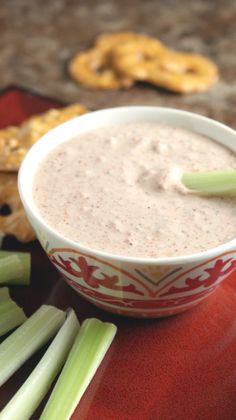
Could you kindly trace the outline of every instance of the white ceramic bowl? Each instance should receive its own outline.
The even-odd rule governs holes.
[[[81,295],[96,305],[109,311],[129,316],[142,317],[156,317],[172,315],[186,310],[197,304],[211,294],[214,290],[236,267],[236,239],[212,249],[206,251],[185,256],[158,258],[137,258],[121,256],[117,256],[86,247],[63,236],[48,225],[39,213],[32,197],[32,182],[39,163],[55,146],[81,133],[110,124],[118,124],[134,122],[156,122],[184,128],[210,137],[236,151],[236,132],[223,124],[199,115],[175,109],[143,106],[108,109],[94,112],[83,115],[61,125],[46,134],[30,149],[21,166],[19,174],[19,192],[29,220],[32,225],[43,248],[54,265],[61,273],[66,281]],[[104,276],[112,278],[111,284],[104,282]],[[96,266],[92,275],[89,266]]]

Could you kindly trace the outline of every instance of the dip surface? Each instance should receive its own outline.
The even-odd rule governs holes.
[[[230,240],[235,236],[236,216],[236,200],[232,198],[211,198],[193,194],[188,194],[178,186],[178,172],[236,168],[236,155],[225,147],[204,136],[182,129],[158,124],[136,123],[101,128],[85,133],[58,146],[41,162],[35,176],[33,188],[33,197],[41,215],[50,226],[66,237],[86,246],[118,255],[146,257],[162,257],[184,255],[209,249]]]

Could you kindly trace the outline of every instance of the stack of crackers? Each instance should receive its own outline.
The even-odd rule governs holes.
[[[49,130],[66,121],[72,118],[87,112],[86,108],[78,103],[59,109],[52,109],[40,115],[33,116],[22,123],[19,127],[13,126],[0,130],[0,232],[3,236],[8,235],[14,235],[20,242],[27,242],[35,239],[35,234],[27,219],[22,205],[20,199],[17,187],[17,174],[20,164],[30,147],[42,136]]]

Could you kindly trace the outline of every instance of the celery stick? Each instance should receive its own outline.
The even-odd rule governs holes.
[[[8,299],[0,301],[0,336],[1,336],[10,331],[24,322],[27,318],[24,313],[23,311],[12,299],[8,298]]]
[[[9,289],[6,287],[0,287],[0,303],[3,300],[10,299]]]
[[[225,196],[226,195],[236,195],[236,170],[214,170],[216,171],[200,172],[191,172],[183,174],[181,179],[183,183],[188,189],[193,190],[197,192],[209,195]]]
[[[0,284],[24,285],[28,285],[30,281],[31,258],[30,253],[18,252],[0,251]]]
[[[53,390],[50,398],[40,418],[42,420],[65,420],[69,419],[84,393],[96,372],[108,349],[116,333],[117,327],[113,324],[109,323],[105,323],[95,318],[91,318],[84,321],[79,332],[60,376]]]
[[[68,315],[64,323],[39,363],[18,391],[0,413],[0,420],[16,420],[14,419],[26,420],[30,418],[49,389],[54,379],[61,369],[74,342],[79,329],[79,323],[73,310],[71,310]]]
[[[36,312],[0,344],[0,386],[7,381],[7,380],[26,360],[50,339],[55,335],[63,322],[66,316],[64,312],[52,306],[42,305]]]

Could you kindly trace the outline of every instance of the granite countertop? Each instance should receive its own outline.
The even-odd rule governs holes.
[[[12,84],[28,88],[38,93],[48,95],[67,102],[79,101],[92,109],[131,104],[141,104],[177,107],[210,116],[236,128],[236,2],[232,0],[182,0],[178,3],[174,0],[129,0],[88,0],[84,1],[68,0],[32,0],[10,0],[1,3],[0,12],[0,89]],[[138,84],[127,90],[109,92],[88,90],[77,85],[69,77],[66,69],[68,61],[78,51],[85,49],[91,45],[97,35],[103,32],[124,30],[143,32],[158,37],[170,47],[174,49],[197,52],[212,58],[220,68],[221,77],[219,82],[207,92],[198,94],[184,95],[172,94],[146,84]]]

